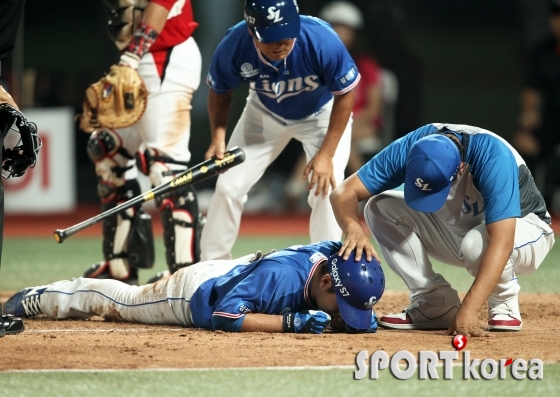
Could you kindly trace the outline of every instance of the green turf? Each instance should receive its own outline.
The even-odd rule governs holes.
[[[179,370],[173,371],[61,372],[15,373],[0,373],[0,383],[7,395],[14,396],[48,397],[53,396],[132,396],[136,397],[171,396],[205,397],[232,396],[339,396],[399,396],[408,395],[416,397],[456,396],[493,396],[524,397],[555,396],[560,392],[560,364],[544,365],[543,380],[514,380],[508,371],[504,380],[462,380],[462,367],[454,367],[453,380],[418,380],[415,376],[408,380],[397,380],[385,371],[380,371],[380,379],[372,380],[367,377],[358,381],[353,379],[353,369],[241,370]],[[440,377],[443,371],[439,368]]]
[[[101,259],[101,238],[77,238],[69,240],[62,244],[58,244],[51,238],[32,238],[28,239],[14,238],[5,238],[0,277],[0,290],[16,290],[24,287],[38,285],[79,276],[92,264]],[[241,256],[259,249],[264,252],[274,248],[281,248],[308,241],[308,237],[274,237],[240,238],[233,249],[233,256]],[[166,269],[164,244],[162,238],[157,238],[155,246],[156,252],[156,261],[154,269],[141,270],[139,275],[141,284],[159,271]]]
[[[38,285],[79,276],[91,264],[99,260],[101,256],[101,239],[76,238],[71,239],[62,244],[57,244],[51,239],[25,239],[5,238],[4,243],[4,251],[2,259],[2,269],[0,275],[0,290],[17,290],[24,287]],[[557,281],[560,277],[560,245],[556,244],[539,269],[529,277],[519,276],[523,292],[560,293],[560,285]],[[296,244],[304,244],[308,242],[308,236],[296,236],[272,237],[268,236],[258,237],[240,237],[236,243],[233,252],[233,256],[240,256],[259,249],[264,252],[274,248],[281,248]],[[459,291],[466,292],[474,279],[463,269],[434,262],[434,269],[441,274]],[[159,237],[156,241],[156,263],[154,269],[139,271],[141,284],[158,271],[166,269],[163,241]],[[406,284],[386,266],[384,266],[387,289],[407,291]]]

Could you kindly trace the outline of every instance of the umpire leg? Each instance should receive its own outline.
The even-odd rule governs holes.
[[[15,318],[7,315],[3,315],[1,304],[0,307],[0,337],[2,337],[6,334],[14,334],[22,332],[24,329],[23,321],[19,318]],[[4,217],[4,191],[2,179],[0,176],[0,268],[1,266],[2,257],[3,239]],[[4,147],[3,140],[12,124],[8,125],[0,125],[0,139],[2,139],[0,151],[0,164],[2,164]]]

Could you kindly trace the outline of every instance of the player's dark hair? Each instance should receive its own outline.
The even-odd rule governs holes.
[[[465,160],[465,152],[464,147],[460,141],[454,134],[445,132],[440,133],[449,138],[454,143],[458,150],[460,154],[461,160],[463,163]]]

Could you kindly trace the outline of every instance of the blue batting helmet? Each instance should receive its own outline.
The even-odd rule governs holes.
[[[352,252],[347,261],[337,254],[329,256],[328,265],[329,272],[332,278],[340,314],[345,322],[351,327],[358,329],[369,329],[372,315],[372,306],[380,299],[383,294],[385,286],[385,281],[384,274],[379,262],[373,258],[369,263],[363,254],[361,261],[355,261],[355,252]]]
[[[300,30],[300,21],[299,12],[296,0],[246,0],[244,10],[245,20],[256,38],[261,42],[266,43],[270,43],[288,39],[296,38],[299,34]]]

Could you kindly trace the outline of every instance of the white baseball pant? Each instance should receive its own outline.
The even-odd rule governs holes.
[[[233,132],[228,144],[228,148],[239,146],[245,151],[246,157],[245,161],[218,177],[215,191],[209,206],[206,223],[201,238],[201,260],[220,259],[230,259],[232,248],[238,235],[243,207],[250,189],[262,176],[267,168],[283,150],[292,138],[301,141],[308,163],[318,151],[325,137],[329,123],[333,101],[329,102],[318,112],[302,120],[289,120],[270,113],[264,106],[255,93],[251,90],[244,110]],[[310,217],[310,243],[326,240],[341,240],[342,232],[336,221],[328,196],[324,199],[322,195],[315,196],[316,187],[308,194],[308,202],[312,210]],[[333,170],[337,185],[344,181],[344,173],[350,153],[352,119],[350,119],[333,158]]]
[[[365,207],[364,214],[367,225],[378,244],[386,262],[393,271],[403,279],[410,291],[410,299],[413,301],[439,289],[451,286],[441,274],[435,273],[432,268],[431,258],[446,264],[465,268],[473,277],[477,275],[483,253],[488,245],[485,223],[468,230],[462,230],[444,222],[434,213],[424,213],[415,211],[406,204],[403,191],[388,191],[370,198]],[[538,268],[554,244],[554,234],[550,226],[533,213],[517,219],[513,250],[499,281],[488,300],[494,305],[507,301],[518,294],[520,289],[516,274],[529,275]]]
[[[155,283],[141,286],[131,286],[116,280],[106,279],[78,278],[74,280],[61,281],[49,285],[40,298],[42,312],[50,318],[59,319],[85,319],[95,316],[100,316],[108,320],[133,322],[147,324],[159,324],[178,325],[189,327],[194,326],[190,306],[191,297],[201,284],[212,278],[218,277],[227,273],[236,266],[248,263],[254,253],[234,260],[224,261],[219,260],[204,262],[180,269],[171,276]]]

